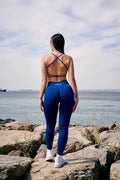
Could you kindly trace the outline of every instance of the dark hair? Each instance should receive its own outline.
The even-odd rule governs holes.
[[[59,33],[55,34],[51,37],[51,42],[52,42],[55,49],[62,53],[64,53],[64,46],[65,42],[64,38],[62,34],[57,34]]]

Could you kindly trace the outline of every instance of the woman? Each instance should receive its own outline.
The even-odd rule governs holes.
[[[58,110],[59,108],[59,133],[57,151],[57,155],[55,158],[55,167],[59,167],[63,166],[66,162],[63,158],[62,155],[64,150],[67,143],[68,135],[68,129],[71,116],[72,112],[74,112],[77,106],[79,100],[77,88],[75,79],[74,74],[74,67],[72,57],[68,56],[69,55],[64,54],[64,43],[65,45],[64,37],[60,34],[56,34],[51,37],[50,45],[51,45],[52,54],[49,54],[42,57],[41,62],[41,68],[42,78],[40,90],[39,101],[39,105],[41,110],[44,111],[45,116],[46,120],[46,137],[47,151],[46,160],[49,161],[49,160],[53,160],[53,155],[52,148],[54,136],[54,131],[56,123],[56,119]],[[67,82],[66,77],[67,71],[68,73],[68,79],[69,83]],[[44,97],[44,103],[43,100],[43,95]]]

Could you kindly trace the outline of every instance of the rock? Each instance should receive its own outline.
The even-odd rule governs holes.
[[[0,155],[0,180],[14,180],[12,179],[16,180],[14,179],[18,180],[22,180],[21,179],[30,165],[31,165],[32,161],[30,158],[24,157],[9,156],[7,155]]]
[[[69,180],[77,179],[81,180],[86,179],[91,179],[97,180],[99,179],[100,169],[100,165],[99,160],[91,158],[83,158],[79,155],[79,151],[77,152],[68,154],[64,156],[64,159],[69,163],[62,168],[54,168],[54,162],[46,162],[45,159],[41,158],[32,163],[30,171],[27,174],[27,178],[26,176],[25,180],[64,180],[70,179]]]
[[[95,158],[99,159],[101,166],[101,172],[100,179],[109,179],[109,173],[110,167],[113,162],[114,158],[114,151],[109,148],[106,147],[106,148],[103,147],[102,149],[100,146],[96,148],[96,145],[92,145],[92,146],[87,147],[79,151],[79,156],[85,158]]]
[[[65,155],[65,154],[74,152],[79,150],[92,144],[94,143],[90,141],[87,138],[82,136],[81,131],[82,127],[78,126],[75,127],[73,127],[69,128],[69,132],[68,141],[63,154]],[[44,145],[38,149],[40,149],[40,150],[37,156],[37,157],[41,157],[45,158],[46,154],[46,146]],[[54,138],[53,147],[53,155],[55,156],[57,152],[57,147],[58,135],[60,134],[56,134]]]
[[[37,151],[37,155],[35,156],[35,160],[41,158],[45,158],[46,156],[47,148],[48,147],[44,144],[43,143]]]
[[[82,125],[75,124],[71,124],[70,123],[69,128],[79,126],[80,126]],[[84,126],[82,126],[82,127],[83,127]]]
[[[83,128],[81,131],[81,134],[86,137],[86,138],[92,142],[93,142],[94,145],[95,141],[95,137],[87,128]]]
[[[100,144],[100,133],[104,131],[109,131],[109,128],[105,126],[88,126],[87,128],[92,134],[95,138],[95,144]],[[93,140],[93,142],[94,142],[94,141]]]
[[[103,148],[96,148],[96,145],[92,145],[83,149],[79,150],[79,153],[81,157],[91,158],[95,158],[99,159],[99,160],[101,164],[101,165],[105,166],[109,166],[108,165],[110,162],[110,166],[113,161],[114,156],[114,152],[112,151],[109,150],[111,149]]]
[[[42,124],[38,126],[34,129],[34,132],[42,132],[40,131],[45,132],[46,130],[46,125],[44,124]]]
[[[116,126],[116,124],[112,123],[113,124],[109,124],[109,130],[114,130],[114,129]]]
[[[1,119],[0,120],[0,124],[3,124],[3,121],[5,120]]]
[[[120,127],[120,122],[117,122],[116,125],[116,127]]]
[[[0,130],[5,130],[6,129],[4,124],[0,124]]]
[[[44,143],[43,140],[43,138],[42,133],[25,131],[19,130],[20,131],[16,130],[11,130],[5,131],[1,130],[0,133],[0,154],[8,154],[10,151],[15,150],[23,150],[25,154],[29,152],[29,154],[32,158],[33,157],[36,155],[36,152],[42,143]]]
[[[34,131],[34,129],[39,125],[35,124],[34,124],[26,122],[22,122],[18,121],[20,122],[14,122],[6,123],[5,125],[5,129],[8,130],[21,130],[30,131],[30,132]]]
[[[13,119],[7,118],[9,119],[2,120],[4,119],[0,119],[0,124],[10,123],[11,122],[16,121]]]
[[[109,131],[109,127],[107,126],[88,126],[87,129],[94,135],[96,135],[96,133],[100,133],[104,131]]]
[[[117,126],[113,129],[117,132],[120,132],[120,122],[117,122],[116,125]]]
[[[106,145],[108,145],[114,147],[120,147],[120,132],[102,132],[100,135],[100,143]]]
[[[118,161],[117,161],[111,165],[110,172],[110,180],[120,180],[120,160]]]
[[[65,154],[74,152],[79,150],[83,148],[92,144],[94,143],[92,142],[85,137],[83,137],[81,131],[82,127],[78,126],[74,127],[69,128],[69,130],[68,141],[63,154],[65,155]],[[58,135],[60,134],[57,134],[54,139],[53,146],[53,153],[55,157],[57,151],[57,147]]]
[[[103,126],[98,126],[97,128],[97,132],[100,133],[104,131],[109,131],[109,127]]]
[[[23,151],[18,150],[14,150],[8,153],[9,156],[13,156],[26,157],[26,156]]]
[[[120,127],[118,126],[117,125],[114,129],[115,132],[120,132]]]

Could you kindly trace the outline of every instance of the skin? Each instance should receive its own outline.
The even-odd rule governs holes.
[[[56,57],[51,54],[50,54],[43,56],[41,59],[41,69],[42,77],[40,89],[39,100],[39,106],[41,111],[44,111],[43,104],[43,98],[44,94],[47,84],[48,81],[52,81],[57,82],[61,81],[66,80],[66,77],[48,77],[47,73],[48,74],[52,74],[65,75],[67,74],[67,70],[63,64],[58,60],[56,60],[48,69],[47,67],[55,58]],[[71,87],[73,91],[75,100],[75,103],[73,107],[73,113],[76,109],[77,105],[79,101],[78,92],[75,78],[74,73],[74,66],[72,57],[64,54],[60,58],[65,64],[68,68],[68,80]],[[57,56],[58,56],[62,53],[58,51],[57,51],[54,47],[51,41],[50,43],[52,52]]]

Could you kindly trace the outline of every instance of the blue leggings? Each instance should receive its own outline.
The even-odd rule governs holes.
[[[59,133],[57,149],[57,154],[62,155],[64,150],[67,143],[68,135],[68,129],[74,103],[74,95],[71,87],[67,81],[65,79],[64,81],[56,82],[49,82],[47,87],[45,91],[44,100],[44,111],[46,122],[46,139],[47,149],[51,150],[52,148],[54,136],[54,131],[56,123],[56,120],[58,109],[59,106]]]

